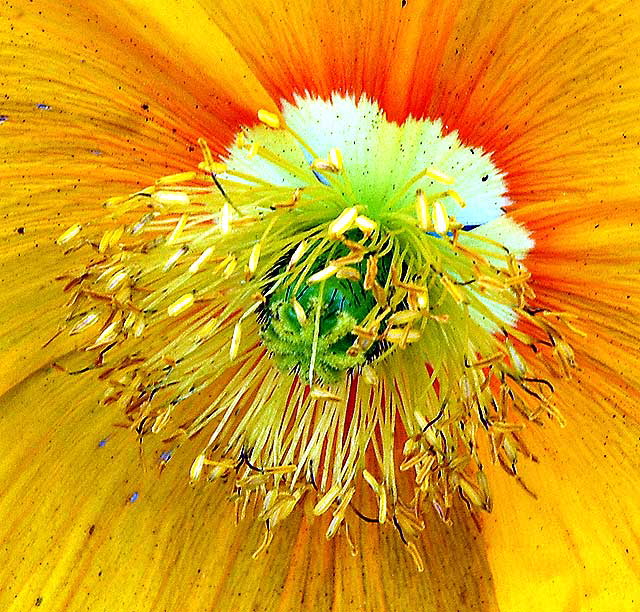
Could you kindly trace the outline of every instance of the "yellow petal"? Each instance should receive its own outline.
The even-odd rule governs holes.
[[[531,610],[531,601],[537,601],[539,610],[583,610],[607,612],[613,608],[630,612],[636,610],[640,592],[640,561],[637,544],[640,522],[637,510],[637,462],[633,461],[640,451],[640,425],[635,414],[637,404],[624,399],[624,394],[609,396],[603,380],[580,395],[565,386],[557,390],[559,397],[571,398],[563,406],[568,422],[567,428],[547,427],[536,429],[528,438],[532,451],[541,459],[539,464],[521,462],[520,471],[527,485],[539,497],[535,500],[523,490],[514,487],[512,478],[492,469],[489,478],[493,486],[494,509],[486,524],[484,533],[501,609],[517,612]]]

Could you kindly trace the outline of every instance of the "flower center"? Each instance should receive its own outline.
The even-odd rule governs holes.
[[[66,249],[90,249],[87,266],[68,277],[66,288],[71,294],[67,324],[71,334],[95,330],[85,347],[91,358],[86,368],[99,368],[108,384],[103,402],[118,404],[139,435],[169,430],[173,446],[208,430],[210,438],[192,465],[191,478],[231,481],[231,496],[243,517],[251,500],[259,500],[267,545],[276,526],[304,500],[310,500],[314,515],[327,516],[327,537],[348,533],[349,522],[361,518],[393,526],[421,566],[412,537],[421,529],[428,504],[447,522],[455,495],[461,497],[472,512],[492,506],[483,462],[497,462],[518,479],[517,457],[528,454],[520,433],[528,422],[540,423],[547,417],[560,418],[552,400],[553,385],[533,371],[531,355],[566,375],[574,359],[562,329],[573,329],[565,314],[530,308],[533,296],[523,259],[533,244],[527,231],[503,213],[510,204],[502,176],[482,149],[463,146],[455,133],[444,135],[441,122],[411,119],[400,125],[388,121],[374,101],[335,96],[329,101],[305,97],[284,105],[280,116],[260,110],[260,125],[241,131],[225,160],[215,161],[203,140],[200,170],[166,177],[140,192],[106,202],[115,217],[93,239],[77,224],[57,239]],[[199,402],[184,401],[200,393]]]

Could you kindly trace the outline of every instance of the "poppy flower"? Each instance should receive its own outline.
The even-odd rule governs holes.
[[[57,4],[44,0],[2,8],[2,210],[2,413],[3,542],[2,601],[7,609],[368,610],[633,610],[639,597],[637,494],[640,384],[638,378],[640,243],[635,225],[640,154],[638,127],[640,10],[627,3],[408,2],[122,2]]]

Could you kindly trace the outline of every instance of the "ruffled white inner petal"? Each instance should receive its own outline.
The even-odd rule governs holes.
[[[528,231],[504,213],[511,203],[502,172],[493,164],[490,154],[479,147],[464,146],[455,131],[446,134],[441,121],[410,118],[402,124],[389,121],[377,103],[364,96],[357,98],[334,93],[329,101],[310,96],[296,96],[294,104],[282,102],[282,114],[286,123],[312,150],[311,155],[289,131],[272,129],[262,124],[242,131],[246,141],[264,146],[293,167],[307,171],[314,157],[327,158],[330,150],[337,147],[342,153],[345,172],[353,189],[354,204],[361,204],[372,218],[378,218],[393,201],[393,210],[413,210],[416,190],[421,189],[428,199],[440,198],[447,213],[465,226],[478,226],[459,239],[469,246],[482,247],[481,241],[472,240],[473,233],[501,244],[512,254],[521,260],[535,244]],[[258,177],[278,186],[301,187],[305,185],[304,179],[244,147],[233,144],[226,161],[230,170]],[[455,180],[451,187],[425,176],[414,183],[402,197],[394,197],[403,186],[426,168],[433,168]],[[513,324],[517,317],[509,307],[484,300],[493,313],[506,323]],[[499,329],[478,311],[470,311],[471,316],[493,333]],[[446,195],[447,189],[453,189],[466,206],[461,206],[456,199]]]

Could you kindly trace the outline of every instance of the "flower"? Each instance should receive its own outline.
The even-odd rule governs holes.
[[[619,3],[561,6],[473,3],[229,3],[205,6],[174,2],[11,6],[2,19],[4,98],[0,126],[7,153],[1,172],[5,228],[12,233],[2,250],[3,435],[21,438],[2,455],[4,540],[12,558],[2,569],[8,605],[79,609],[501,609],[633,609],[639,595],[634,454],[638,447],[637,305],[638,250],[635,187],[638,170],[638,9]],[[509,406],[535,421],[546,412],[567,422],[521,428],[523,417],[497,418]],[[498,436],[475,435],[489,418]],[[418,496],[437,510],[414,510]],[[418,478],[416,467],[434,471],[432,480]],[[505,474],[523,454],[515,477]],[[163,428],[176,436],[146,435]]]

